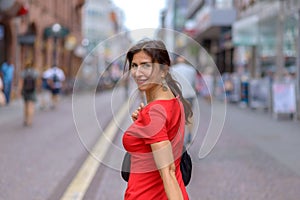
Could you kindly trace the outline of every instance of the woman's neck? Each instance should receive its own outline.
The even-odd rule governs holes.
[[[168,88],[167,92],[166,90],[165,92],[161,86],[157,86],[157,87],[150,91],[146,91],[145,93],[147,101],[147,103],[149,103],[156,100],[167,100],[171,99],[175,97],[169,88]]]

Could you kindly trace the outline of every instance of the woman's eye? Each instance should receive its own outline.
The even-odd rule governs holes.
[[[152,67],[151,63],[146,63],[142,65],[143,68],[147,68]]]
[[[131,69],[135,68],[139,65],[133,64],[132,64],[131,67]]]

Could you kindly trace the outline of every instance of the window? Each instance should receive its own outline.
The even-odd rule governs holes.
[[[215,8],[221,9],[232,8],[233,6],[233,0],[215,0]]]

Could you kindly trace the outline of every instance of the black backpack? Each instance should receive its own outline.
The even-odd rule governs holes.
[[[35,91],[36,85],[36,79],[33,75],[33,74],[29,72],[27,73],[26,74],[24,78],[22,91],[23,90],[26,93],[31,93]]]
[[[183,153],[181,157],[180,168],[182,174],[182,178],[185,186],[187,186],[189,183],[191,179],[192,169],[192,162],[191,157],[187,151],[185,146],[183,146]],[[126,152],[123,158],[121,170],[121,177],[127,182],[128,182],[130,174],[131,160],[131,154],[130,154],[127,152]]]
[[[52,79],[53,83],[61,82],[60,81],[60,80],[57,74],[55,73],[54,72]]]
[[[60,78],[59,77],[56,73],[55,71],[52,76],[51,75],[51,79],[50,77],[47,82],[48,82],[48,86],[49,85],[51,89],[55,89],[57,87],[57,83],[60,82]]]

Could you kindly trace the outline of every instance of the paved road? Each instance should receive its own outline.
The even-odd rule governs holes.
[[[199,132],[189,150],[192,155],[194,165],[192,180],[187,188],[191,200],[254,200],[298,200],[300,196],[300,158],[300,123],[292,121],[278,121],[274,119],[268,114],[261,111],[256,111],[240,108],[235,105],[228,105],[227,110],[226,119],[222,134],[217,144],[211,153],[203,159],[199,160],[198,155],[200,145],[203,140],[205,131],[207,130],[211,115],[210,110],[210,106],[205,102],[200,99],[200,125]],[[122,199],[127,184],[122,180],[118,169],[107,165],[102,165],[99,169],[84,199],[91,200],[115,200]],[[122,155],[113,147],[107,158],[110,162],[115,162],[115,166],[120,167]],[[115,141],[116,146],[121,146],[121,141],[122,131],[120,131]],[[124,122],[126,128],[129,122]]]
[[[286,199],[293,200],[299,199],[300,195],[300,173],[300,164],[299,160],[300,154],[300,123],[291,121],[277,121],[273,119],[267,114],[261,111],[253,111],[246,109],[242,109],[236,106],[230,105],[227,110],[226,121],[220,140],[210,155],[204,159],[197,162],[195,166],[193,179],[189,188],[191,199],[218,199],[223,200],[244,199],[267,200],[282,200]],[[197,145],[193,145],[191,149],[195,156],[197,152]],[[206,105],[201,103],[202,107]]]
[[[203,159],[198,160],[198,153],[211,117],[210,106],[205,102],[199,99],[200,113],[195,113],[199,120],[199,129],[193,143],[189,148],[194,164],[192,180],[187,188],[191,200],[239,200],[243,199],[268,200],[298,200],[300,196],[300,122],[284,120],[280,121],[274,119],[268,114],[261,111],[255,111],[241,108],[235,105],[228,105],[225,124],[220,139],[211,153]],[[88,126],[94,115],[90,115],[84,112],[80,123],[88,125],[81,127],[90,131],[82,135],[82,141],[78,138],[72,117],[70,100],[65,99],[57,111],[38,112],[33,128],[24,129],[21,124],[22,120],[21,102],[17,102],[9,108],[1,108],[0,113],[1,138],[0,143],[0,171],[1,175],[0,184],[0,199],[10,200],[19,199],[59,199],[76,173],[82,163],[88,154],[82,143],[83,140],[91,148],[98,136],[95,126]],[[122,199],[126,186],[125,182],[121,179],[119,171],[123,154],[121,139],[124,130],[130,124],[129,117],[121,125],[112,149],[111,147],[102,166],[98,170],[84,198],[88,200],[117,200]],[[123,102],[124,98],[117,98],[111,99],[109,93],[96,97],[97,107],[96,116],[100,118],[100,126],[104,127],[112,118],[113,114],[119,106],[111,107],[112,101]],[[85,111],[90,102],[84,100],[85,95],[79,110]],[[114,111],[109,113],[104,108]],[[222,120],[218,118],[214,120]]]
[[[0,108],[0,166],[0,200],[17,200],[22,199],[26,200],[41,199],[59,199],[62,194],[88,154],[88,150],[92,148],[97,139],[101,133],[101,128],[105,127],[121,104],[123,99],[113,97],[111,92],[105,92],[94,96],[91,94],[83,94],[76,100],[77,104],[76,113],[73,113],[74,103],[72,108],[71,96],[63,98],[57,109],[53,110],[41,111],[37,110],[32,127],[22,127],[22,118],[23,106],[22,101],[15,101],[9,107]],[[79,120],[75,123],[73,119],[73,114],[78,116]],[[123,94],[116,92],[119,98]],[[90,102],[95,99],[94,104]]]

